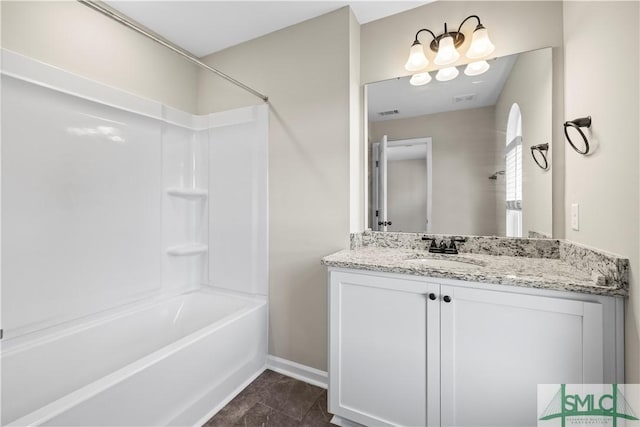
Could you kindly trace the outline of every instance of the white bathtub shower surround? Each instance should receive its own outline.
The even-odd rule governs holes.
[[[2,425],[133,425],[192,424],[206,420],[233,392],[263,369],[266,355],[267,313],[267,157],[268,107],[264,105],[197,117],[83,78],[2,49],[2,296],[0,320],[4,335],[2,342]]]
[[[188,425],[196,423],[213,409],[212,402],[223,399],[243,382],[262,368],[265,362],[266,338],[266,300],[225,295],[208,289],[184,294],[142,307],[131,307],[124,311],[105,314],[89,322],[79,323],[54,334],[13,346],[5,344],[3,351],[3,394],[10,398],[3,407],[3,416],[13,425]]]
[[[229,144],[219,143],[209,144],[209,194],[212,201],[209,206],[209,284],[229,290],[264,295],[268,294],[268,260],[266,252],[268,245],[268,182],[267,159],[268,111],[266,106],[210,114],[209,128],[209,140],[214,141],[233,141]]]
[[[201,283],[206,281],[207,271],[206,254],[208,250],[207,236],[209,231],[207,218],[209,206],[208,189],[208,152],[209,146],[208,130],[195,130],[191,128],[175,126],[169,123],[163,123],[162,136],[162,207],[163,217],[162,226],[163,288],[169,289],[181,286],[185,283]],[[178,116],[174,119],[193,123],[192,117]],[[170,109],[164,108],[165,117],[170,115]]]
[[[51,325],[86,315],[162,291],[161,235],[162,213],[160,208],[161,168],[160,122],[3,75],[2,86],[2,326],[7,339]]]

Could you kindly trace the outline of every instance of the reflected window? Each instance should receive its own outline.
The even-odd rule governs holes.
[[[506,181],[506,233],[507,237],[522,237],[522,117],[520,109],[517,103],[514,103],[509,112],[506,135],[505,175]]]

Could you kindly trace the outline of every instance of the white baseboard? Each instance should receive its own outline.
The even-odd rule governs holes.
[[[279,373],[322,388],[327,389],[328,385],[328,373],[305,365],[271,355],[267,355],[267,359],[266,364],[267,368]]]

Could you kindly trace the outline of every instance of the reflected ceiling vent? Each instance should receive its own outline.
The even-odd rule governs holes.
[[[474,93],[475,94],[470,94],[458,95],[454,96],[453,99],[454,103],[469,102],[476,100],[477,95]]]
[[[394,110],[390,110],[377,113],[381,116],[387,116],[399,114],[399,110],[395,109]]]

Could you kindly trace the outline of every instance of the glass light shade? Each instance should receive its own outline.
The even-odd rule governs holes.
[[[459,52],[455,49],[453,37],[449,36],[444,36],[439,42],[438,52],[435,59],[434,58],[434,63],[438,65],[446,65],[451,64],[458,60],[460,56]]]
[[[489,70],[490,66],[488,62],[483,60],[484,61],[480,61],[469,63],[465,69],[464,74],[468,76],[476,76],[484,73]]]
[[[478,59],[486,56],[490,54],[495,50],[495,46],[493,44],[490,40],[486,28],[482,27],[476,29],[473,34],[471,44],[466,54],[467,57],[471,59]]]
[[[425,72],[426,73],[419,73],[412,76],[410,80],[410,84],[414,86],[420,86],[429,83],[432,79],[429,73]]]
[[[405,65],[405,69],[412,72],[419,71],[425,68],[429,63],[429,62],[424,53],[422,45],[419,43],[411,45],[409,57]]]
[[[455,67],[448,67],[439,70],[436,76],[436,80],[443,82],[451,80],[455,78],[459,75],[459,70]]]

